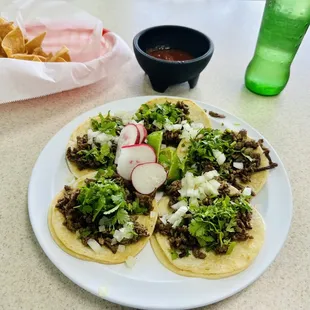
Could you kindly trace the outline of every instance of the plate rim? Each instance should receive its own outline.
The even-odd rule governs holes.
[[[289,212],[288,225],[281,243],[277,245],[277,249],[272,258],[265,267],[261,269],[259,273],[249,281],[244,281],[247,282],[236,289],[232,289],[230,293],[213,299],[210,301],[203,301],[182,307],[182,309],[190,309],[209,305],[221,301],[234,295],[249,286],[259,278],[274,261],[281,251],[286,241],[292,225],[293,207],[293,198],[292,189],[289,177],[284,165],[276,150],[262,134],[245,121],[224,109],[199,100],[176,96],[159,96],[153,95],[151,96],[139,96],[131,97],[110,101],[90,109],[78,115],[54,134],[45,145],[38,156],[32,170],[28,188],[28,214],[33,231],[40,246],[44,253],[58,270],[59,270],[69,279],[74,283],[94,295],[98,297],[117,304],[130,307],[137,307],[141,309],[174,309],[176,308],[170,305],[165,305],[165,307],[152,305],[152,307],[146,306],[148,305],[135,304],[114,298],[108,295],[103,297],[96,293],[90,290],[87,286],[71,277],[71,275],[54,261],[48,254],[45,246],[40,238],[37,234],[31,209],[33,188],[37,171],[42,155],[53,141],[64,132],[71,124],[88,117],[91,112],[98,113],[99,109],[103,108],[107,105],[112,105],[113,103],[120,102],[132,101],[136,99],[148,101],[159,97],[185,99],[191,100],[198,104],[202,109],[204,105],[206,105],[217,111],[221,112],[227,116],[232,117],[245,125],[258,136],[263,138],[266,145],[274,152],[277,157],[277,161],[283,172],[285,177],[286,184],[288,187],[288,193],[289,199],[287,203],[287,207]],[[125,107],[123,111],[129,111]]]

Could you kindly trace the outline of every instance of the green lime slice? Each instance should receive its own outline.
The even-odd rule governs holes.
[[[172,181],[181,179],[181,172],[179,166],[180,160],[176,152],[174,152],[172,159],[170,168],[168,174],[168,181]]]
[[[156,157],[158,160],[161,147],[163,136],[163,132],[161,131],[155,131],[147,136],[147,144],[151,146],[155,151]]]
[[[168,172],[168,181],[173,181],[181,178],[180,168],[179,167],[179,163],[180,161],[178,155],[177,157],[176,149],[172,147],[168,147],[161,150],[159,156],[159,162]]]

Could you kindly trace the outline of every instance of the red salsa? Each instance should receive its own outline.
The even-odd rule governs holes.
[[[181,61],[190,60],[194,58],[194,57],[187,52],[177,49],[160,49],[156,50],[148,50],[147,53],[148,55],[161,59],[171,61]]]

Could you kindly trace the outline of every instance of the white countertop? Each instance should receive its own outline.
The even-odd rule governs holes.
[[[309,234],[310,208],[308,200],[310,179],[310,56],[310,33],[306,35],[292,67],[290,80],[286,88],[280,96],[267,98],[254,95],[244,88],[243,83],[245,69],[253,54],[263,9],[264,2],[260,1],[130,0],[77,0],[71,1],[101,19],[106,27],[116,32],[131,46],[134,35],[141,30],[154,25],[167,24],[185,25],[202,31],[212,38],[216,50],[208,66],[203,72],[196,88],[190,91],[187,83],[172,87],[164,94],[186,97],[207,102],[224,109],[247,121],[264,135],[275,148],[286,166],[291,181],[294,198],[294,217],[287,242],[275,261],[257,281],[239,294],[207,308],[214,310],[252,309],[259,310],[310,309],[310,249]],[[127,97],[158,94],[151,89],[149,81],[134,59],[117,80],[104,81],[91,86],[37,99],[0,105],[0,148],[2,162],[0,172],[1,181],[0,234],[2,238],[0,245],[0,309],[122,309],[123,307],[109,303],[88,293],[74,284],[59,272],[44,254],[37,242],[30,226],[27,209],[27,188],[33,165],[43,147],[56,132],[76,116],[94,107],[110,101]],[[0,0],[1,7],[9,1]]]

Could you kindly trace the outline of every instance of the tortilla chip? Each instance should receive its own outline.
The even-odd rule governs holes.
[[[62,57],[58,57],[55,61],[56,62],[66,62]]]
[[[33,55],[37,55],[42,56],[46,58],[48,56],[43,50],[41,46],[36,48],[35,48],[32,53]]]
[[[17,27],[6,35],[1,44],[8,57],[10,57],[14,54],[18,54],[26,52],[25,51],[25,49],[24,38],[20,28],[18,27]]]
[[[54,54],[50,53],[46,56],[46,62],[50,62],[51,58],[52,60],[53,55]]]
[[[3,23],[1,24],[0,22],[0,38],[2,39],[9,33],[13,30],[14,30],[13,22],[5,22],[7,23]]]
[[[31,54],[32,54],[35,48],[41,47],[41,46],[46,34],[46,32],[44,32],[35,37],[31,40],[26,43],[25,47],[27,52]]]
[[[3,24],[9,22],[7,20],[1,17],[0,18],[0,24]]]
[[[67,62],[71,62],[71,58],[68,52],[64,54],[60,57],[63,59]]]
[[[37,55],[20,54],[13,54],[11,57],[11,58],[16,59],[23,60],[27,60],[43,62],[45,61],[45,57]]]
[[[2,40],[0,37],[0,57],[3,57],[1,58],[6,57],[7,57],[7,56],[1,45],[2,44]]]
[[[55,53],[55,55],[48,61],[53,62],[55,62],[57,58],[62,57],[62,58],[67,57],[66,54],[68,54],[69,50],[66,46],[63,46],[59,51]]]

